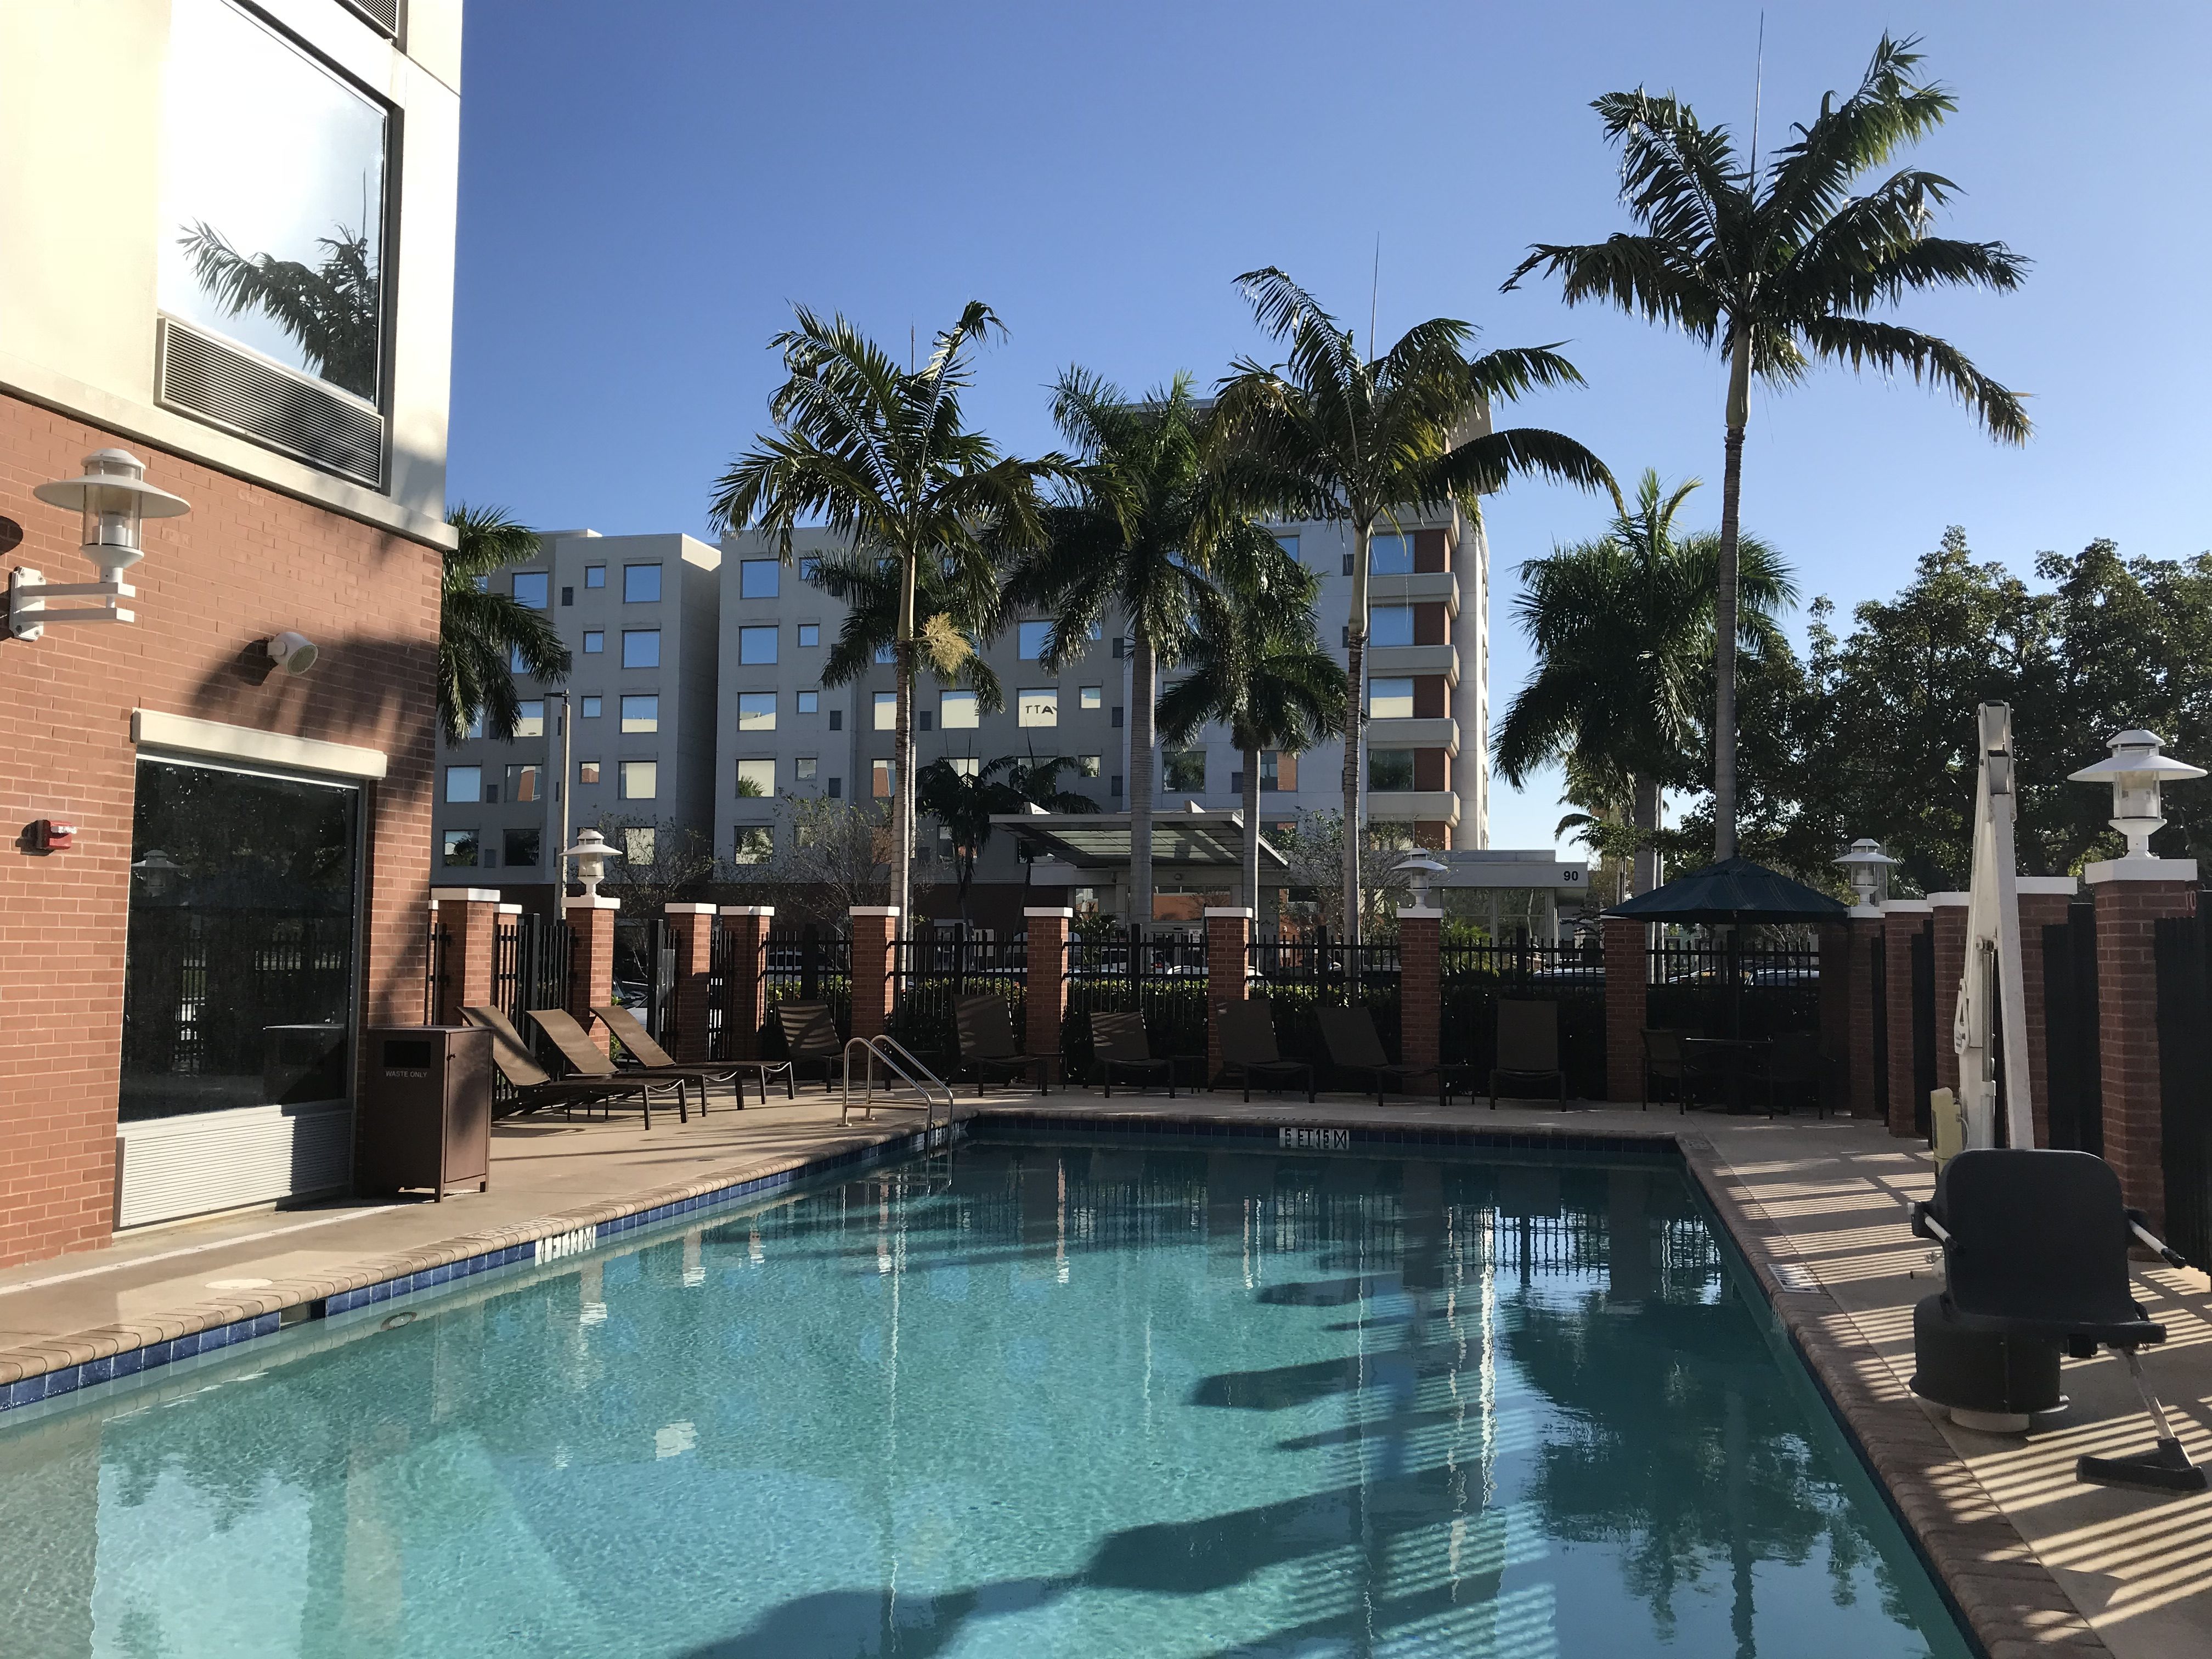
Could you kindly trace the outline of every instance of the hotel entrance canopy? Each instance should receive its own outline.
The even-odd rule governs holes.
[[[1093,814],[1039,813],[994,815],[993,826],[1012,833],[1035,854],[1054,857],[1081,869],[1127,869],[1131,861],[1132,832],[1127,813]],[[1232,872],[1242,866],[1247,833],[1242,811],[1158,812],[1152,820],[1152,850],[1154,869],[1216,869]],[[1288,860],[1261,836],[1255,836],[1262,869],[1285,870]]]

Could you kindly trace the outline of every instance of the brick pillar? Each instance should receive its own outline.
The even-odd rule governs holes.
[[[1882,906],[1885,950],[1889,1085],[1889,1129],[1893,1137],[1911,1138],[1917,1136],[1911,981],[1911,940],[1931,924],[1932,906],[1927,900],[1887,900]],[[1939,1047],[1947,1029],[1939,1012],[1937,1036]]]
[[[2103,1155],[2119,1178],[2125,1202],[2148,1212],[2153,1232],[2163,1231],[2162,1115],[2154,949],[2155,923],[2161,917],[2191,915],[2196,910],[2197,867],[2195,860],[2126,858],[2089,865],[2084,872],[2096,908],[2100,1041],[2103,1108]]]
[[[1401,1060],[1409,1066],[1434,1066],[1440,1059],[1441,975],[1440,952],[1442,911],[1438,908],[1404,908],[1398,910],[1401,999]]]
[[[676,957],[673,993],[673,1057],[680,1062],[695,1063],[707,1060],[709,1038],[709,978],[714,930],[715,907],[707,903],[672,902],[664,906],[667,928]]]
[[[884,1034],[888,1030],[892,1000],[895,944],[900,915],[898,907],[855,907],[851,909],[853,1010],[850,1037],[864,1038]]]
[[[1607,916],[1601,919],[1605,996],[1606,1096],[1609,1101],[1627,1103],[1643,1100],[1644,1059],[1642,1034],[1648,1023],[1649,948],[1645,924],[1634,919]]]
[[[615,925],[620,905],[618,898],[577,898],[566,901],[565,919],[572,932],[568,1009],[591,1034],[592,1042],[604,1051],[610,1048],[609,1032],[595,1024],[592,1005],[611,1000]]]
[[[1933,906],[1933,961],[1936,1018],[1936,1086],[1957,1091],[1960,1085],[1959,1057],[1954,1045],[1954,1032],[1957,1000],[1964,973],[1969,894],[1962,892],[1942,892],[1929,895],[1929,903]]]
[[[2063,923],[2078,884],[2070,877],[2039,878],[2017,877],[2026,1031],[2035,1142],[2039,1146],[2049,1146],[2049,1076],[2044,945],[2044,928]]]
[[[1048,907],[1024,908],[1026,931],[1026,1048],[1029,1053],[1060,1056],[1066,1000],[1066,947],[1073,917],[1073,908]],[[1064,1068],[1056,1064],[1050,1069],[1064,1076]]]
[[[440,1025],[464,1024],[461,1010],[465,1007],[489,1006],[493,1001],[494,935],[501,903],[498,890],[461,890],[441,895],[437,902],[439,921],[447,934],[444,968],[445,978],[434,1017]]]
[[[761,1036],[766,1016],[766,942],[775,911],[772,906],[722,906],[720,914],[726,939],[725,1019],[732,1023],[726,1042],[726,1051],[732,1059],[750,1060],[761,1058]]]
[[[1230,1003],[1246,1000],[1253,912],[1247,908],[1206,908],[1204,913],[1206,938],[1208,1022],[1206,1042],[1206,1074],[1209,1080],[1218,1075],[1222,1064],[1219,1031],[1221,1011]]]
[[[1877,907],[1860,906],[1852,908],[1847,927],[1851,966],[1850,975],[1849,1049],[1846,1067],[1848,1110],[1853,1117],[1871,1120],[1877,1115],[1878,1090],[1875,1043],[1874,963],[1883,948],[1882,914]]]

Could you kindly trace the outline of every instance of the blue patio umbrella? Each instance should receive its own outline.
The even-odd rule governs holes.
[[[1755,924],[1759,923],[1806,924],[1843,921],[1849,913],[1846,906],[1834,898],[1743,857],[1732,857],[1683,874],[1661,886],[1605,909],[1603,916],[1630,918],[1650,923]]]

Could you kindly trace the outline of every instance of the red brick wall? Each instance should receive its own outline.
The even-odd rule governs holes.
[[[1607,1098],[1617,1102],[1641,1101],[1644,1097],[1644,1052],[1642,1034],[1648,1022],[1648,950],[1645,925],[1628,918],[1607,918],[1601,923],[1604,965]]]
[[[1048,907],[1025,908],[1026,947],[1025,1048],[1030,1054],[1060,1055],[1066,1014],[1067,945],[1072,925],[1073,911]]]
[[[893,988],[891,975],[895,966],[894,943],[901,921],[895,909],[885,915],[878,908],[872,912],[856,908],[851,915],[852,1006],[850,1038],[867,1038],[884,1034],[888,1030]]]
[[[2096,908],[2096,949],[2103,1115],[2103,1155],[2118,1176],[2126,1204],[2146,1210],[2153,1232],[2163,1232],[2162,1114],[2154,951],[2155,921],[2160,917],[2193,914],[2196,903],[2195,883],[2131,880],[2100,882],[2089,888]]]
[[[1231,908],[1205,918],[1208,969],[1207,994],[1209,1013],[1206,1044],[1206,1074],[1209,1079],[1219,1076],[1222,1065],[1220,1035],[1221,1011],[1227,1003],[1247,1000],[1250,917]]]
[[[1937,903],[1933,914],[1933,963],[1936,1024],[1936,1086],[1957,1091],[1960,1082],[1959,1056],[1954,1045],[1954,1023],[1964,969],[1968,907],[1962,903]]]
[[[1884,917],[1887,1018],[1889,1084],[1889,1129],[1892,1135],[1908,1139],[1917,1135],[1917,1117],[1921,1103],[1916,1101],[1911,984],[1911,939],[1928,927],[1931,917],[1925,912],[1892,912]],[[1939,1045],[1948,1028],[1939,1009],[1936,1024]]]
[[[90,450],[121,446],[148,464],[148,481],[188,500],[190,515],[147,525],[147,557],[134,571],[136,623],[60,624],[35,642],[0,638],[0,1266],[100,1243],[112,1228],[124,955],[135,763],[129,716],[137,707],[386,750],[390,775],[370,790],[362,1014],[364,1023],[421,1020],[430,823],[438,551],[0,394],[0,568],[32,565],[58,583],[95,579],[79,551],[79,519],[33,499],[34,484],[77,476]],[[313,673],[294,678],[248,654],[259,640],[288,628],[305,632],[324,652]],[[38,817],[69,818],[81,830],[72,850],[44,857],[27,854],[14,838]]]
[[[1874,961],[1883,947],[1883,924],[1879,918],[1853,917],[1848,924],[1851,963],[1850,974],[1850,1048],[1847,1065],[1848,1109],[1854,1117],[1872,1118],[1877,1114],[1878,1091],[1875,1042]]]
[[[1434,1066],[1438,1062],[1441,1014],[1441,915],[1410,915],[1401,912],[1399,945],[1401,968],[1401,1060],[1407,1066]]]

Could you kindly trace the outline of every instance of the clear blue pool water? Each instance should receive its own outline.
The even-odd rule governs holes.
[[[848,1656],[1585,1655],[1963,1656],[1969,1650],[1807,1381],[1739,1285],[1673,1166],[1302,1155],[1032,1143],[966,1145],[953,1159],[886,1171],[533,1270],[297,1329],[0,1429],[0,1644],[12,1656]]]

